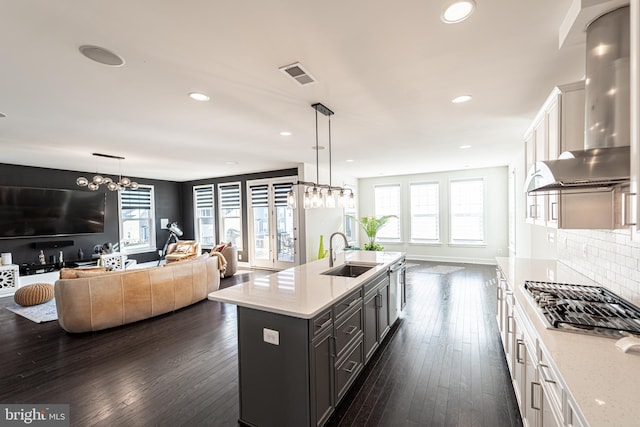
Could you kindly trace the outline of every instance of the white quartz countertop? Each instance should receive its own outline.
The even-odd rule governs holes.
[[[519,258],[497,258],[498,265],[514,288],[514,295],[540,339],[540,343],[550,356],[574,400],[590,426],[640,426],[640,352],[623,353],[615,347],[616,340],[548,329],[540,313],[522,285],[528,280],[548,281],[602,286],[564,265],[553,260],[538,260]]]
[[[324,310],[377,274],[380,270],[385,270],[392,264],[405,255],[400,252],[353,251],[348,251],[338,255],[334,264],[334,268],[346,262],[357,262],[378,263],[375,267],[355,278],[325,275],[321,273],[330,269],[328,258],[315,261],[266,276],[256,278],[244,283],[210,293],[208,299],[229,303],[244,307],[301,318],[309,319],[319,314]]]

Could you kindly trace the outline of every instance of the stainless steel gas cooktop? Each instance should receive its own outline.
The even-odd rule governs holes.
[[[602,287],[550,282],[526,281],[524,287],[532,297],[551,327],[556,329],[612,338],[620,338],[631,335],[640,335],[640,309],[622,298]]]

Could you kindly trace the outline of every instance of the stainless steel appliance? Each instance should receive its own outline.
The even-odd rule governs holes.
[[[532,298],[551,328],[567,331],[613,338],[620,338],[632,335],[640,335],[640,309],[622,298],[602,287],[562,283],[531,281],[526,281],[524,287]]]
[[[630,31],[629,6],[625,6],[608,13],[591,22],[586,30],[586,52],[585,119],[585,138],[583,151],[569,151],[562,154],[558,160],[537,161],[529,172],[525,188],[528,193],[555,191],[567,191],[573,193],[581,189],[606,189],[623,185],[629,181],[630,165],[630,124],[629,79]]]
[[[406,268],[406,263],[404,258],[403,258],[392,265],[391,266],[389,271],[390,277],[390,291],[389,298],[390,310],[389,309],[391,325],[396,321],[402,308],[404,285],[403,287]]]

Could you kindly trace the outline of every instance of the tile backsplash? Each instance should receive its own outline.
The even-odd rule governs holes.
[[[640,242],[632,240],[629,230],[558,230],[557,237],[557,252],[558,260],[640,307]]]

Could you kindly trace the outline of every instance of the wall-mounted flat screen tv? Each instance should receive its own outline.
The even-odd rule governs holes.
[[[105,208],[106,198],[105,193],[101,193],[85,191],[0,186],[0,238],[55,236],[94,233],[104,233]]]

